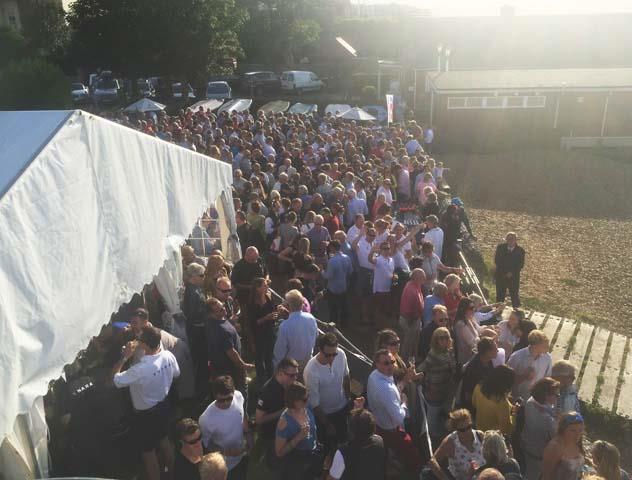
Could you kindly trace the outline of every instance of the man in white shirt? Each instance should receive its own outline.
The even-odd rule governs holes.
[[[439,226],[439,221],[436,215],[430,215],[426,218],[425,222],[428,230],[424,233],[424,241],[427,241],[433,244],[434,248],[434,252],[440,259],[442,256],[443,248],[444,234],[443,230]]]
[[[359,237],[362,233],[365,220],[364,214],[357,214],[354,219],[354,223],[349,229],[347,233],[347,241],[351,244],[353,244],[354,240]]]
[[[171,352],[161,349],[161,338],[159,330],[151,326],[144,326],[138,342],[128,342],[123,350],[121,359],[113,366],[113,383],[118,388],[129,387],[133,406],[135,410],[135,430],[148,480],[160,480],[160,469],[155,449],[160,446],[167,467],[172,471],[174,460],[173,448],[167,436],[170,410],[170,405],[167,397],[174,379],[180,376],[180,372],[176,359]],[[134,354],[137,347],[145,352],[140,361],[122,373],[122,368]]]
[[[337,338],[334,333],[329,332],[319,337],[317,343],[319,352],[308,363],[304,371],[305,383],[309,393],[309,404],[312,408],[318,423],[318,431],[324,433],[325,455],[332,456],[339,444],[345,441],[347,436],[347,426],[348,400],[351,396],[350,387],[349,370],[346,356],[343,350],[339,348]]]
[[[245,470],[245,465],[241,462],[246,452],[244,445],[244,433],[249,434],[247,417],[244,412],[244,398],[240,392],[236,390],[231,376],[219,376],[213,381],[212,388],[215,399],[206,409],[199,418],[199,422],[203,445],[207,451],[219,451],[224,457],[229,472],[234,476],[243,469]]]
[[[512,353],[507,363],[508,366],[514,369],[516,375],[512,394],[514,399],[521,397],[525,402],[530,396],[530,391],[532,386],[540,379],[551,376],[552,364],[552,360],[549,350],[549,340],[545,334],[539,330],[534,330],[529,333],[528,340],[529,346]]]
[[[388,242],[384,242],[378,245],[374,245],[368,257],[369,261],[375,265],[373,280],[373,303],[376,314],[376,327],[380,328],[385,328],[390,324],[389,319],[393,309],[391,295],[391,289],[393,281],[395,278],[395,264],[391,254],[391,247]],[[378,249],[380,254],[376,257]]]
[[[392,354],[386,348],[376,351],[374,358],[376,369],[370,374],[367,384],[367,393],[369,408],[374,415],[378,434],[383,438],[385,447],[392,450],[398,458],[412,474],[418,475],[422,464],[419,452],[414,444],[411,437],[404,429],[404,420],[408,415],[407,399],[405,394],[401,393],[393,377],[395,360]]]
[[[393,197],[391,189],[391,180],[387,178],[383,180],[382,185],[378,189],[376,193],[376,199],[380,194],[384,195],[385,199],[385,203],[389,206],[391,206],[393,202]]]

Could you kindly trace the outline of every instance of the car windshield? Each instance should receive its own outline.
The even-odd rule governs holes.
[[[107,79],[109,80],[100,80],[98,83],[98,88],[101,89],[113,89],[117,88],[116,81],[112,79]]]
[[[216,94],[223,93],[227,93],[228,89],[227,85],[223,84],[209,84],[207,88],[207,93]]]
[[[84,88],[83,84],[79,83],[73,83],[72,86],[72,90],[80,90],[84,89]]]

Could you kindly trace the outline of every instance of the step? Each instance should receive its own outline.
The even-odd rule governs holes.
[[[529,319],[530,320],[535,323],[536,327],[539,329],[541,328],[547,316],[546,314],[539,312],[533,312],[533,313]]]
[[[568,319],[564,319],[561,326],[557,337],[554,344],[551,349],[551,353],[554,362],[565,358],[568,346],[576,329],[577,323]]]
[[[624,368],[623,376],[623,380],[616,408],[616,414],[623,415],[632,418],[632,356],[629,350]],[[632,348],[632,341],[629,347]]]
[[[621,365],[627,341],[627,337],[613,333],[609,351],[608,357],[603,374],[604,381],[601,387],[600,394],[598,400],[598,404],[604,408],[610,411],[614,409],[614,404],[615,396],[620,376]]]
[[[580,383],[579,397],[588,403],[592,402],[594,395],[598,377],[603,363],[605,359],[606,348],[611,332],[601,328],[596,328],[594,333],[593,340],[590,350],[588,360],[584,369]]]
[[[546,319],[544,326],[540,328],[546,335],[550,342],[552,342],[559,326],[562,320],[560,317],[549,315]]]

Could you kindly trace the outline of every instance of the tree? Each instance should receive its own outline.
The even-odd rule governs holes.
[[[24,0],[21,4],[21,11],[22,30],[31,54],[45,56],[57,61],[61,60],[64,55],[70,39],[70,28],[66,20],[64,10],[54,2],[44,2],[33,0]]]
[[[235,6],[234,0],[110,0],[76,0],[70,7],[68,18],[73,30],[71,53],[75,63],[91,68],[106,67],[128,76],[161,75],[191,80],[207,76],[210,71],[219,69],[225,58],[237,55],[240,51],[237,32],[246,18],[245,12]]]
[[[41,58],[35,57],[11,62],[0,74],[0,109],[14,110],[55,109],[61,109],[68,108],[71,104],[70,83],[60,68]]]
[[[267,64],[292,63],[303,55],[306,47],[310,46],[318,40],[325,20],[325,9],[320,0],[240,0],[241,4],[248,10],[249,19],[244,25],[240,34],[240,39],[249,63]]]
[[[10,27],[0,27],[0,70],[10,62],[19,59],[26,51],[26,41],[20,32]]]

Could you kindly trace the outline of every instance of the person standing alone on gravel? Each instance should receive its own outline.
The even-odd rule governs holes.
[[[504,302],[507,291],[508,289],[513,308],[520,307],[519,287],[520,285],[520,272],[524,266],[525,252],[523,248],[517,245],[517,235],[513,232],[509,232],[506,236],[506,241],[498,245],[495,252],[495,259],[496,271],[495,276],[496,282],[497,302]]]

